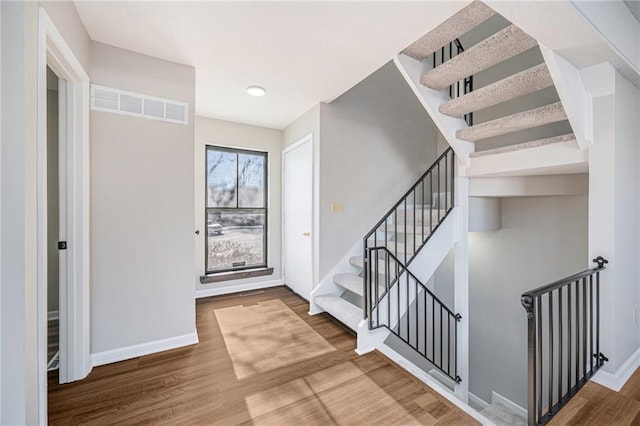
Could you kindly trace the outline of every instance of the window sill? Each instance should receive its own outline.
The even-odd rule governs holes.
[[[251,269],[239,271],[235,271],[216,273],[209,274],[201,276],[200,279],[201,284],[204,284],[220,282],[248,278],[260,276],[272,275],[275,268],[271,268],[261,268]]]

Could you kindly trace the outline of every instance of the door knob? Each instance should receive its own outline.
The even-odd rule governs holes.
[[[302,235],[306,237],[309,237],[310,236],[310,232],[303,232],[303,233]]]

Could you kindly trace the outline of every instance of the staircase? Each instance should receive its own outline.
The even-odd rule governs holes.
[[[475,0],[452,17],[405,49],[394,61],[451,146],[468,168],[468,176],[531,174],[526,170],[501,169],[500,158],[506,163],[513,161],[513,156],[527,156],[530,164],[521,166],[544,174],[563,173],[562,166],[572,173],[587,171],[587,157],[580,150],[574,134],[565,130],[569,128],[567,115],[555,91],[555,101],[536,106],[537,92],[554,87],[554,80],[540,53],[537,41],[514,25],[509,23],[480,1]],[[503,70],[514,68],[514,57],[526,52],[527,56],[535,52],[542,62],[487,83],[493,74],[504,74]],[[507,25],[453,57],[446,52],[462,38],[473,38],[469,34],[483,34],[497,26],[496,21]],[[447,92],[475,77],[483,73],[484,85],[456,96],[447,96]],[[553,161],[555,150],[561,154],[561,164]],[[523,141],[520,139],[531,134],[545,136]],[[507,115],[494,116],[500,112],[513,109],[517,110]],[[495,171],[487,167],[489,156]],[[471,122],[462,118],[477,117]],[[502,108],[506,102],[509,108]]]
[[[396,335],[444,374],[458,382],[456,348],[456,324],[460,317],[440,301],[426,284],[455,242],[454,219],[450,214],[454,209],[454,180],[455,158],[453,150],[449,147],[367,234],[357,247],[363,255],[351,255],[342,267],[333,274],[330,281],[324,281],[311,293],[310,314],[326,312],[358,335],[357,352],[362,354],[378,348],[390,334]],[[417,259],[420,266],[412,270],[411,264]]]

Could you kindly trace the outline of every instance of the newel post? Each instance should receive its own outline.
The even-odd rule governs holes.
[[[536,364],[535,360],[536,348],[535,321],[535,308],[534,297],[525,293],[521,298],[521,302],[527,314],[527,382],[527,400],[528,422],[529,425],[533,425],[536,423],[535,418],[536,392]]]

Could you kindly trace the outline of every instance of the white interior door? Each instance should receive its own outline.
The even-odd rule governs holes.
[[[284,281],[287,286],[304,298],[308,300],[313,286],[312,238],[313,210],[313,157],[312,140],[309,136],[283,152],[283,253]]]

